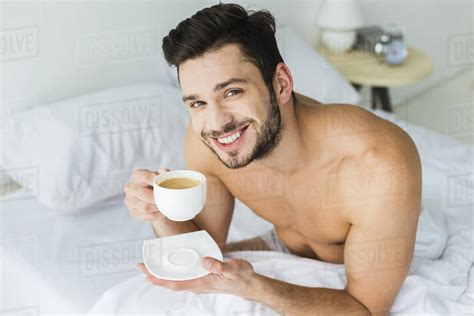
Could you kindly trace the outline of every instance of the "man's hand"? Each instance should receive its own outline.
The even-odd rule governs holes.
[[[159,172],[141,169],[134,171],[129,182],[123,190],[126,194],[124,202],[128,209],[132,217],[149,222],[166,219],[165,217],[157,208],[154,199],[152,180],[156,176],[170,170],[162,168],[157,171]]]
[[[156,285],[167,288],[174,291],[190,291],[197,294],[204,293],[220,293],[233,294],[244,298],[248,297],[255,275],[253,267],[249,262],[239,259],[227,259],[223,262],[210,257],[204,257],[202,263],[202,267],[212,273],[200,278],[183,281],[170,281],[157,278],[150,274],[143,263],[138,263],[137,268],[147,275],[146,280]]]

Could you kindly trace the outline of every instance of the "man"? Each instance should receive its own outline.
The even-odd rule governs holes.
[[[250,262],[234,259],[222,262],[211,258],[204,258],[202,265],[212,273],[196,280],[173,282],[148,276],[147,281],[174,290],[185,290],[197,293],[217,292],[234,294],[266,305],[286,315],[387,314],[406,276],[412,258],[421,198],[421,168],[418,152],[410,137],[398,127],[357,106],[340,104],[326,105],[293,92],[293,81],[290,70],[284,63],[276,45],[274,19],[267,11],[249,12],[235,4],[220,4],[202,10],[182,22],[163,39],[163,50],[168,64],[176,66],[184,103],[189,109],[191,121],[186,133],[185,156],[188,168],[204,173],[209,181],[206,206],[194,219],[186,222],[174,222],[165,218],[154,205],[151,181],[156,172],[145,170],[136,170],[126,188],[125,202],[133,216],[150,222],[158,236],[167,236],[203,229],[207,230],[224,250],[243,249],[271,249],[332,263],[344,263],[347,275],[347,285],[343,290],[303,287],[255,274]],[[260,216],[274,224],[275,230],[264,236],[232,245],[225,245],[234,205],[234,198],[238,198]],[[142,265],[138,265],[142,272],[149,274]]]

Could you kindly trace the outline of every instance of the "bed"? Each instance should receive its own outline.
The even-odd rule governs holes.
[[[0,191],[1,272],[0,309],[1,315],[126,314],[206,315],[230,313],[234,315],[271,315],[276,313],[264,306],[227,295],[210,295],[196,296],[189,293],[173,293],[145,284],[142,274],[134,268],[141,259],[142,241],[155,237],[150,226],[131,218],[123,202],[122,188],[134,168],[183,167],[182,138],[188,119],[183,107],[163,107],[160,121],[144,130],[130,124],[120,131],[89,126],[81,118],[118,105],[123,109],[131,109],[143,100],[154,105],[181,104],[175,73],[149,56],[137,62],[114,62],[98,65],[86,59],[69,66],[71,53],[70,36],[66,31],[54,51],[63,62],[53,62],[51,72],[40,72],[49,76],[43,91],[52,93],[67,73],[86,85],[72,94],[72,83],[56,95],[61,101],[27,104],[29,99],[22,99],[20,104],[26,111],[15,111],[2,126],[0,165],[9,176],[0,175],[0,186],[6,183],[9,190]],[[394,315],[473,314],[474,294],[473,246],[474,148],[449,137],[397,119],[391,114],[380,111],[374,112],[379,115],[398,124],[412,136],[420,151],[423,167],[423,209],[421,213],[414,260],[409,275],[391,311]],[[345,80],[300,37],[281,24],[277,32],[279,46],[295,80],[295,90],[325,103],[340,102],[358,104],[360,97]],[[293,283],[340,288],[344,285],[344,267],[274,252],[242,251],[227,254],[249,260],[258,272]],[[124,32],[97,31],[92,27],[102,25],[103,17],[110,18],[109,9],[98,4],[91,4],[91,10],[82,5],[58,7],[46,4],[19,11],[41,24],[44,33],[60,31],[55,25],[46,23],[52,14],[64,17],[62,27],[71,32],[82,29],[91,36],[78,37],[79,49],[81,43],[93,44],[96,39],[126,39],[136,33],[135,27]],[[255,215],[244,205],[237,201],[229,235],[229,242],[250,238],[264,233],[273,226]],[[150,26],[157,16],[163,17],[162,31],[168,29],[183,17],[172,17],[152,3],[120,5],[121,15],[135,9],[132,20],[140,25],[144,18]],[[173,6],[176,12],[188,13],[200,6],[193,3],[194,7]],[[24,71],[29,65],[9,64],[9,70]],[[150,75],[139,77],[146,69],[160,74],[158,79]],[[169,129],[171,123],[177,131],[170,134],[155,132]],[[38,51],[48,51],[49,43],[46,39]],[[70,66],[78,72],[71,74],[61,68]],[[16,88],[21,86],[12,81],[6,86]],[[81,13],[88,18],[75,20]],[[155,34],[155,28],[144,30]],[[143,84],[152,77],[157,80]],[[19,187],[10,180],[24,185]]]
[[[135,270],[135,264],[141,261],[142,240],[154,237],[150,227],[130,217],[120,195],[73,213],[55,211],[41,205],[33,198],[10,198],[6,195],[1,203],[2,274],[1,311],[7,315],[11,313],[62,314],[85,313],[92,308],[91,313],[152,312],[156,314],[170,312],[187,314],[191,305],[194,312],[203,314],[226,310],[243,314],[272,314],[263,306],[247,301],[243,302],[227,296],[198,298],[189,293],[171,299],[173,294],[144,283],[141,273]],[[457,177],[472,176],[473,146],[461,143],[451,138],[396,119],[390,114],[376,110],[376,114],[393,121],[409,132],[419,148],[423,165],[423,209],[420,218],[414,259],[410,272],[392,310],[392,314],[446,314],[453,315],[472,314],[474,300],[473,237],[472,193],[473,187],[458,188],[469,181],[455,183]],[[242,252],[229,253],[229,256],[244,258],[253,262],[257,271],[295,283],[341,287],[344,283],[344,265],[329,264],[283,254],[268,252]],[[252,237],[266,232],[272,225],[255,215],[238,201],[230,231],[229,242]],[[305,275],[309,268],[314,278]],[[156,304],[149,304],[153,296]]]

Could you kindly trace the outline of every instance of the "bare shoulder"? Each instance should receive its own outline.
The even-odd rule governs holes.
[[[356,160],[362,164],[368,164],[372,166],[389,163],[401,163],[408,162],[416,166],[419,161],[419,155],[415,144],[409,135],[401,128],[395,124],[380,117],[362,107],[348,104],[331,104],[317,107],[311,114],[307,116],[307,125],[316,126],[315,133],[309,133],[321,138],[323,143],[330,148],[336,151],[338,156],[348,158],[344,160]]]
[[[303,95],[298,94],[297,116],[304,136],[308,143],[318,143],[322,148],[345,161],[356,161],[362,165],[367,164],[371,166],[381,165],[389,163],[402,162],[411,164],[415,167],[419,167],[419,157],[417,149],[412,139],[405,131],[395,124],[380,117],[360,106],[348,104],[324,104]]]
[[[421,195],[421,164],[419,154],[415,144],[411,138],[403,129],[363,108],[358,106],[342,104],[321,106],[317,111],[313,119],[323,133],[323,143],[335,153],[337,166],[334,170],[334,174],[337,179],[339,200],[344,201],[344,213],[350,222],[358,221],[357,217],[369,219],[370,210],[380,212],[382,208],[388,211],[390,206],[397,210],[411,209],[416,217]]]
[[[361,164],[367,164],[371,166],[406,161],[415,166],[419,165],[419,157],[417,149],[411,137],[402,129],[395,124],[380,117],[360,106],[348,104],[322,104],[303,95],[298,95],[297,116],[304,136],[307,142],[312,144],[316,143],[327,152],[331,153],[335,159],[339,158],[345,161],[356,161]]]
[[[414,142],[410,136],[401,128],[397,125],[376,115],[373,113],[361,107],[352,105],[335,105],[333,111],[329,115],[333,119],[328,119],[329,123],[328,129],[330,134],[336,134],[341,133],[342,145],[354,151],[346,153],[359,162],[361,167],[368,168],[372,168],[385,167],[389,165],[406,165],[415,168],[420,168],[420,160],[418,151]],[[355,144],[350,147],[349,142]],[[344,135],[348,135],[347,136],[344,142]]]

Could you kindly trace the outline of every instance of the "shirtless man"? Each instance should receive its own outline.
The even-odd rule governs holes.
[[[260,302],[286,315],[331,315],[336,314],[387,315],[406,276],[412,259],[421,198],[421,169],[419,155],[413,142],[403,130],[357,106],[341,104],[325,105],[302,95],[293,93],[293,81],[290,70],[283,62],[275,42],[273,17],[267,12],[248,13],[238,5],[220,4],[203,10],[181,23],[162,40],[165,57],[170,64],[177,66],[183,101],[189,109],[191,120],[186,132],[185,153],[187,168],[200,171],[208,177],[208,192],[206,206],[194,219],[186,222],[173,222],[164,217],[154,205],[151,182],[157,171],[136,170],[126,188],[125,202],[133,216],[150,222],[158,236],[166,236],[204,229],[224,248],[234,207],[234,198],[238,198],[257,214],[273,224],[281,243],[293,254],[327,262],[345,264],[348,282],[345,289],[313,288],[288,283],[257,274],[248,261],[236,259],[220,261],[206,257],[201,264],[212,273],[199,279],[175,282],[158,279],[148,274],[141,263],[138,267],[148,275],[147,281],[174,290],[185,290],[197,293],[228,293]],[[255,247],[261,249],[265,244],[260,238],[227,247],[227,249]]]

